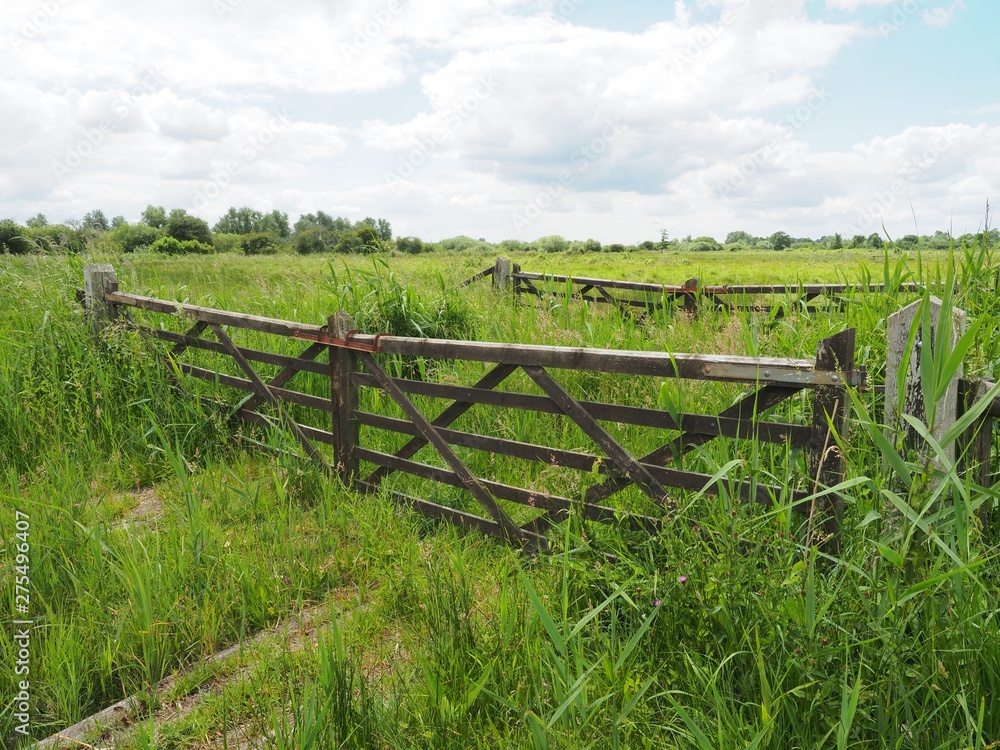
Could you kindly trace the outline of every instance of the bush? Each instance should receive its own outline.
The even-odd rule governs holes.
[[[158,239],[150,245],[150,251],[171,255],[190,254],[210,254],[215,251],[214,246],[192,240],[181,241],[171,236],[165,236]]]
[[[713,238],[704,236],[695,239],[687,249],[694,252],[709,252],[722,250],[722,246]]]
[[[331,249],[328,245],[327,240],[327,236],[329,231],[321,227],[314,226],[296,232],[294,238],[294,248],[297,253],[302,254],[309,254],[327,252]]]
[[[242,235],[230,233],[217,233],[213,233],[213,244],[217,253],[227,253],[240,251],[239,243]]]
[[[244,254],[249,255],[272,255],[277,253],[279,248],[279,241],[275,234],[268,232],[259,232],[243,235],[240,239],[239,246]]]
[[[163,232],[156,228],[143,224],[124,224],[108,232],[108,238],[124,252],[130,253],[143,246],[150,246],[163,236]]]
[[[396,247],[399,252],[410,254],[418,254],[425,251],[424,243],[419,238],[413,237],[401,237],[396,239]]]
[[[19,225],[11,219],[0,220],[0,253],[19,254],[24,254],[30,252],[34,247],[27,234],[27,230]]]
[[[534,244],[540,251],[549,253],[554,252],[565,252],[569,245],[568,241],[561,236],[557,235],[552,235],[538,238]]]
[[[176,210],[171,213],[166,225],[166,234],[182,242],[193,240],[208,246],[212,244],[212,236],[210,228],[207,222],[197,217],[189,215],[182,211]]]
[[[614,244],[604,245],[604,252],[615,253],[623,253],[626,249],[624,245],[619,243],[612,243]]]

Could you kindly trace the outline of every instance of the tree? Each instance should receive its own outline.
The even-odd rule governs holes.
[[[850,248],[860,248],[864,246],[866,240],[865,235],[857,234],[852,237],[850,244]]]
[[[212,246],[212,237],[211,230],[207,222],[197,217],[189,215],[184,209],[175,209],[170,212],[165,229],[166,234],[182,242],[192,240],[207,245]]]
[[[537,239],[535,244],[538,249],[543,252],[564,252],[568,246],[568,241],[559,235],[551,235]]]
[[[291,229],[287,213],[281,212],[276,209],[270,213],[263,216],[261,223],[261,231],[270,232],[279,238],[286,239],[291,236]]]
[[[264,217],[262,213],[251,208],[245,206],[240,208],[230,207],[213,228],[213,232],[245,235],[261,231],[261,226]]]
[[[26,223],[26,226],[31,229],[39,229],[48,226],[48,221],[45,215],[39,212],[35,217],[29,218]]]
[[[841,233],[835,233],[831,241],[830,245],[831,249],[843,249],[843,239]]]
[[[399,252],[410,254],[418,254],[424,252],[424,243],[418,237],[401,237],[396,240],[396,247]]]
[[[113,228],[108,235],[109,239],[114,243],[120,246],[123,252],[134,252],[139,248],[153,245],[163,234],[162,230],[140,223],[132,225],[124,223]]]
[[[122,226],[126,224],[126,221],[124,217],[120,215],[116,215],[111,220],[111,229],[113,230]]]
[[[98,209],[89,212],[84,215],[81,225],[85,228],[107,232],[111,228],[108,220],[102,210]]]
[[[743,243],[752,246],[756,244],[758,238],[742,230],[728,232],[724,242],[726,244],[732,244]]]
[[[792,244],[792,239],[785,231],[778,231],[771,235],[769,242],[773,250],[784,250],[790,248]]]
[[[165,208],[161,206],[148,205],[141,215],[141,222],[149,226],[159,229],[164,228],[167,222],[167,213]]]
[[[582,252],[599,252],[602,250],[602,246],[600,242],[594,239],[590,238],[585,240],[582,246]]]
[[[872,233],[867,239],[867,244],[876,249],[880,249],[885,245],[881,237],[878,233]]]
[[[27,236],[24,228],[11,219],[0,220],[0,254],[23,254],[28,252],[32,249],[32,244]]]

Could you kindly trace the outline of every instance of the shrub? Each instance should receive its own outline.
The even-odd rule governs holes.
[[[294,248],[297,253],[302,254],[309,254],[327,252],[331,249],[327,242],[328,230],[321,227],[315,226],[296,231],[294,238]]]
[[[275,234],[268,232],[260,232],[244,235],[240,239],[239,246],[245,255],[272,255],[277,253],[279,248],[279,241]]]
[[[425,251],[424,243],[418,237],[401,237],[396,239],[396,247],[399,252],[410,254],[418,254]]]
[[[214,252],[214,246],[192,240],[181,241],[171,236],[165,236],[158,239],[150,245],[150,250],[154,252],[158,252],[170,255],[189,254],[209,254]]]
[[[213,233],[213,244],[217,253],[227,253],[240,251],[239,243],[242,235],[230,233],[217,233]]]
[[[0,252],[12,254],[24,254],[30,252],[33,246],[27,234],[27,230],[19,225],[12,219],[0,220]]]
[[[108,232],[108,237],[112,242],[120,247],[122,251],[129,253],[134,252],[138,248],[151,245],[163,236],[163,232],[156,228],[143,224],[124,224]]]
[[[620,253],[625,252],[625,245],[618,243],[612,243],[614,244],[604,245],[604,252],[615,253]]]
[[[696,238],[688,248],[688,250],[695,252],[718,251],[722,249],[722,246],[712,237],[703,236]]]
[[[538,238],[535,244],[540,251],[545,252],[566,252],[569,243],[562,236],[556,235],[552,235]]]
[[[197,217],[189,215],[179,209],[171,212],[170,217],[167,222],[165,231],[167,235],[181,241],[195,240],[205,245],[212,245],[212,236],[210,228],[207,222]]]

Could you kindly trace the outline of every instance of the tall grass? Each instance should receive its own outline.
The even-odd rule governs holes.
[[[473,534],[440,527],[376,497],[357,498],[304,464],[241,453],[219,413],[180,396],[148,344],[120,331],[93,342],[72,295],[81,270],[62,258],[5,259],[0,283],[18,293],[0,298],[0,447],[3,476],[0,521],[5,544],[15,508],[31,514],[33,546],[35,734],[41,737],[129,694],[140,694],[148,717],[122,746],[175,747],[214,742],[237,726],[268,747],[408,747],[986,748],[1000,740],[1000,713],[992,708],[1000,683],[996,530],[981,521],[998,500],[997,485],[979,486],[964,472],[960,428],[936,433],[933,419],[910,425],[920,444],[901,456],[884,428],[878,396],[853,394],[850,438],[841,441],[847,464],[843,545],[835,558],[806,545],[802,520],[780,495],[773,509],[748,506],[729,493],[684,495],[669,530],[654,538],[600,531],[574,516],[556,529],[552,554],[531,560]],[[706,310],[695,320],[669,310],[644,320],[559,297],[527,303],[497,298],[486,285],[455,292],[454,283],[490,260],[458,255],[447,273],[423,258],[342,266],[295,258],[280,272],[254,259],[115,259],[125,289],[313,322],[347,308],[363,328],[505,341],[811,357],[819,340],[850,325],[858,328],[858,360],[878,383],[885,377],[885,318],[918,295],[849,294],[843,311],[809,312],[790,303],[784,317]],[[920,373],[929,415],[961,359],[968,375],[996,376],[997,272],[995,249],[979,245],[936,258],[885,256],[857,273],[865,281],[938,283],[946,305],[965,308],[972,322],[965,339],[921,349]],[[328,620],[304,646],[254,651],[235,679],[222,679],[190,715],[172,720],[159,713],[153,688],[159,680],[311,603],[331,602]],[[566,388],[589,397],[678,410],[719,411],[739,395],[740,388],[557,373]],[[805,458],[789,448],[732,441],[708,444],[686,456],[684,465],[734,481],[750,478],[786,487],[806,486]],[[477,408],[457,428],[498,429],[527,442],[586,446],[578,431],[559,419]],[[511,484],[533,482],[575,497],[596,479],[469,454],[473,469]],[[754,281],[732,268],[651,268],[638,257],[612,276],[673,281],[684,270],[713,282]],[[424,376],[468,383],[483,372],[479,366],[443,362]],[[134,488],[153,487],[162,507],[152,518],[131,517]],[[611,425],[610,429],[636,453],[669,437]],[[464,503],[458,492],[416,481],[404,487],[438,502]],[[7,659],[0,660],[0,705],[6,708],[14,677]],[[809,416],[807,399],[784,406],[776,418],[800,422]],[[0,552],[0,583],[12,592],[12,556]],[[0,621],[13,620],[13,596],[0,598]],[[11,738],[11,712],[0,707],[0,733]],[[576,256],[532,261],[563,264],[594,263]],[[2,627],[0,651],[11,654],[10,630]],[[367,393],[364,408],[393,413]],[[643,498],[632,492],[622,503],[646,510]],[[508,387],[528,388],[528,381],[513,375]]]

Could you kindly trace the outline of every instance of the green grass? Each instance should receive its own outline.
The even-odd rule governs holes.
[[[919,451],[899,458],[882,436],[879,405],[871,394],[858,394],[852,414],[842,551],[833,561],[802,545],[801,519],[780,502],[769,511],[738,502],[731,496],[681,495],[681,513],[664,535],[650,539],[569,520],[555,530],[553,553],[531,560],[475,533],[438,525],[378,497],[358,497],[303,462],[244,451],[219,410],[179,396],[150,343],[124,332],[93,341],[73,294],[82,284],[82,258],[0,257],[0,584],[7,595],[0,599],[0,735],[13,742],[13,646],[15,509],[30,515],[33,732],[40,739],[128,695],[140,695],[144,719],[115,741],[125,747],[220,747],[246,734],[266,747],[985,748],[1000,740],[1000,715],[991,709],[1000,681],[995,538],[977,520],[981,507],[994,505],[998,490],[975,486],[946,461],[932,464]],[[492,264],[493,258],[464,254],[373,259],[357,257],[97,257],[114,263],[123,291],[313,323],[346,308],[364,330],[566,345],[813,358],[818,340],[852,325],[858,329],[858,359],[877,383],[884,378],[886,317],[919,295],[853,295],[842,313],[793,310],[785,317],[703,310],[696,320],[667,311],[645,321],[560,298],[513,301],[496,297],[487,281],[460,291],[457,282]],[[808,253],[526,255],[514,259],[526,270],[675,283],[696,275],[704,282],[958,281],[954,302],[971,316],[965,374],[995,377],[998,268],[990,248],[961,248],[952,256],[908,258],[839,251]],[[730,405],[740,387],[561,372],[563,386],[590,399],[711,413]],[[715,440],[685,457],[684,468],[794,487],[809,484],[803,455],[782,446]],[[592,450],[580,431],[555,417],[476,407],[455,427],[577,450]],[[462,452],[478,475],[576,497],[596,478]],[[318,627],[293,644],[278,635],[259,642],[230,663],[198,667],[202,659],[304,610],[319,612]],[[388,363],[390,367],[448,382],[472,383],[485,369],[456,362]],[[947,350],[929,348],[921,369],[932,402],[956,363]],[[475,511],[462,492],[396,476],[392,487]],[[635,453],[660,444],[670,433],[607,425]],[[132,519],[132,491],[153,486],[162,506],[154,515]],[[302,343],[234,331],[236,342],[296,354]],[[794,398],[777,417],[796,422],[810,417],[808,400]],[[363,408],[398,416],[385,397],[365,390]],[[366,430],[365,444],[389,452],[402,440]],[[294,387],[323,396],[323,378],[299,374]],[[286,434],[255,432],[253,437],[281,449],[292,446]],[[627,492],[621,507],[656,512],[637,491]],[[183,331],[185,321],[136,314],[138,319]],[[231,363],[199,351],[199,363],[235,371]],[[190,699],[192,710],[174,719],[163,708]],[[156,697],[155,685],[170,674],[177,677],[167,696]],[[186,390],[208,396],[215,387],[184,381]],[[296,418],[327,428],[317,416],[296,409]],[[528,388],[528,379],[514,375],[507,387]],[[614,551],[621,561],[610,565],[600,551]],[[416,398],[430,413],[441,406]],[[427,448],[417,459],[438,461]]]

